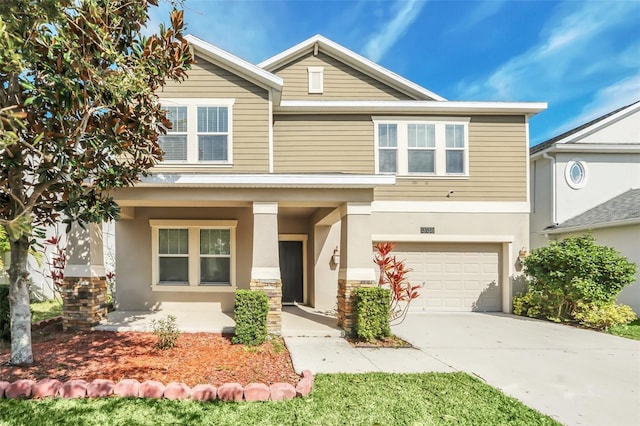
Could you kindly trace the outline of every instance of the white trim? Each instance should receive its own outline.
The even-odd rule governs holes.
[[[420,242],[443,243],[448,243],[452,242],[459,243],[505,243],[514,241],[514,236],[510,235],[467,235],[463,234],[457,235],[420,234],[419,234],[372,234],[372,242],[382,242],[386,241],[401,242]]]
[[[512,313],[513,286],[512,277],[515,277],[513,253],[513,242],[506,242],[502,244],[501,251],[502,269],[500,272],[499,278],[501,282],[502,293],[501,298],[502,296],[502,312],[507,313]]]
[[[370,215],[372,212],[371,203],[352,203],[351,202],[343,204],[339,207],[340,211],[340,216],[343,217],[347,215]]]
[[[263,87],[281,90],[283,86],[284,82],[281,78],[267,71],[236,56],[188,33],[185,38],[189,43],[199,53],[204,53],[205,57],[213,58],[216,62],[220,62],[236,71],[248,77],[255,82],[259,82]]]
[[[64,276],[72,278],[80,278],[84,277],[88,278],[101,277],[105,277],[105,269],[104,265],[81,265],[67,264],[64,269]]]
[[[308,77],[308,94],[322,94],[324,86],[323,82],[324,78],[324,67],[318,66],[311,67],[307,67]],[[319,74],[319,87],[313,87],[312,80],[312,75],[316,75],[314,74]]]
[[[338,274],[338,279],[349,281],[370,281],[377,282],[375,272],[373,268],[340,268]]]
[[[530,197],[532,190],[531,190],[530,167],[530,162],[529,158],[530,154],[530,150],[526,148],[526,189],[527,187],[526,196],[527,203],[531,203],[531,199]],[[528,113],[525,117],[525,147],[529,148],[530,142],[530,137],[529,132],[530,128],[529,123],[529,117]]]
[[[566,137],[555,142],[550,148],[559,148],[563,145],[583,138],[593,133],[618,121],[628,115],[640,110],[640,102],[635,102],[635,103],[610,116],[579,131],[571,134]]]
[[[166,284],[158,285],[151,285],[151,291],[156,292],[204,292],[227,293],[233,293],[238,289],[234,286],[216,285],[203,285],[199,286],[183,285],[164,285]]]
[[[371,76],[384,82],[401,91],[416,97],[427,98],[433,99],[437,101],[445,101],[446,99],[422,87],[411,81],[404,78],[393,72],[334,42],[318,34],[260,63],[258,66],[267,70],[273,70],[313,50],[318,49],[332,56],[342,60],[357,69]]]
[[[395,185],[395,175],[359,175],[337,174],[230,174],[162,173],[155,173],[150,176],[142,177],[140,182],[135,185],[139,187],[186,187],[203,186],[232,187],[301,187],[336,188],[340,187],[359,188],[371,188],[382,185]]]
[[[148,224],[152,227],[175,228],[193,227],[210,228],[236,228],[238,221],[236,220],[191,220],[169,219],[150,219]]]
[[[524,213],[529,214],[531,205],[527,202],[493,202],[471,201],[438,201],[434,202],[428,201],[374,201],[372,204],[372,212],[409,213],[409,212],[422,213]],[[447,195],[442,193],[443,198]]]
[[[251,272],[251,280],[280,280],[281,278],[280,271],[280,267],[252,267]]]
[[[554,144],[547,148],[531,155],[530,159],[531,161],[536,160],[545,155],[552,154],[557,152],[562,153],[621,153],[619,154],[629,153],[633,154],[640,153],[640,144],[602,144],[586,143],[572,142],[559,145]],[[535,146],[530,148],[532,149],[536,147]]]
[[[278,214],[278,202],[253,202],[253,214]]]
[[[617,221],[605,222],[595,224],[575,226],[571,227],[559,227],[548,229],[543,230],[538,232],[539,235],[556,234],[560,234],[592,230],[597,229],[631,225],[640,224],[640,218],[631,218],[629,219],[621,220]]]
[[[384,115],[380,116],[372,116],[371,118],[373,122],[396,122],[419,123],[441,122],[470,123],[472,117],[458,116],[414,116],[402,115],[398,116],[388,115]]]
[[[273,98],[272,93],[273,92],[269,91],[268,96],[268,151],[268,169],[269,173],[274,173],[274,139],[273,126],[274,122],[273,115]]]
[[[484,102],[462,101],[414,101],[410,100],[386,101],[349,101],[295,100],[282,100],[276,110],[280,113],[316,113],[355,112],[362,113],[363,111],[381,113],[450,113],[454,112],[468,114],[474,113],[511,114],[534,114],[547,109],[547,103],[537,102]]]
[[[300,302],[304,304],[308,303],[308,287],[307,280],[308,270],[307,259],[308,255],[307,251],[308,239],[308,234],[278,234],[278,241],[298,241],[302,242],[302,254],[303,282],[303,301]]]
[[[588,170],[587,163],[581,159],[577,158],[571,160],[566,163],[564,171],[564,175],[565,181],[569,187],[575,190],[579,190],[586,186],[588,179]],[[578,166],[582,171],[582,179],[577,183],[573,181],[571,174],[571,170],[574,166]]]

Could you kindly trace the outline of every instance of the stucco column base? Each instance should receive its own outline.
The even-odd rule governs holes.
[[[63,307],[63,328],[65,331],[70,330],[85,330],[97,326],[107,315],[107,285],[105,277],[65,277],[63,287],[60,289],[62,297]]]
[[[262,291],[267,295],[269,303],[269,311],[267,315],[267,330],[269,334],[280,335],[282,330],[282,284],[280,279],[252,279],[250,282],[250,289],[256,291]]]
[[[375,281],[365,280],[354,280],[338,279],[338,288],[337,303],[338,309],[337,314],[338,322],[338,326],[342,328],[348,336],[354,334],[354,323],[353,302],[352,293],[355,288],[364,287],[373,287],[377,285]]]

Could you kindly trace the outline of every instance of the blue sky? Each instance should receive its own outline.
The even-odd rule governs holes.
[[[185,19],[188,32],[255,64],[319,33],[450,100],[463,101],[547,101],[550,108],[530,120],[531,145],[538,143],[614,109],[640,99],[640,0],[577,0],[563,1],[475,0],[471,1],[395,0],[331,0],[327,1],[259,0],[185,0]],[[169,5],[162,2],[160,8],[151,8],[150,31],[168,17]]]

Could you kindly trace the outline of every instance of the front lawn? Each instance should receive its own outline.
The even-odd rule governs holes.
[[[608,331],[610,333],[618,336],[636,340],[640,340],[640,318],[636,318],[636,319],[627,325],[611,327]]]
[[[41,302],[34,302],[30,304],[32,315],[32,323],[34,323],[47,319],[62,315],[62,303],[60,299],[54,299]]]
[[[22,425],[26,424],[49,425],[157,425],[161,424],[272,425],[367,425],[375,424],[396,425],[418,424],[431,425],[557,425],[558,423],[465,373],[388,374],[382,373],[365,374],[323,374],[316,377],[315,388],[308,398],[272,403],[203,403],[154,400],[111,398],[92,400],[0,400],[0,425]]]

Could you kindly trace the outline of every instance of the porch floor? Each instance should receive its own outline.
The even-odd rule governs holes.
[[[152,331],[152,321],[163,318],[169,315],[174,315],[179,329],[183,332],[206,332],[232,334],[236,328],[232,312],[225,312],[215,310],[198,310],[194,311],[180,310],[134,311],[116,311],[108,313],[107,319],[94,328],[98,330],[115,331]],[[282,314],[282,335],[288,337],[299,337],[303,336],[318,337],[341,337],[345,334],[337,325],[337,320],[333,314],[318,311],[314,308],[296,305],[297,306],[284,306]]]

